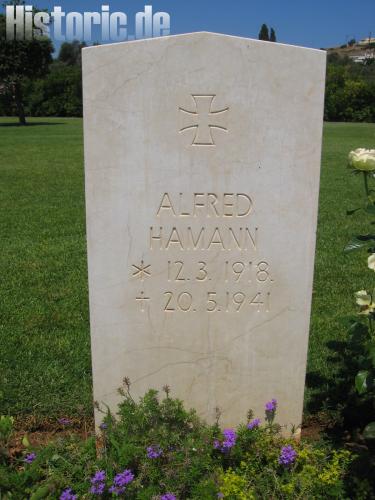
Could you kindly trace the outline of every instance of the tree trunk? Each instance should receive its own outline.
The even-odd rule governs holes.
[[[19,83],[16,83],[14,87],[14,98],[15,102],[20,125],[26,125],[26,120],[24,108],[23,104],[21,87]]]

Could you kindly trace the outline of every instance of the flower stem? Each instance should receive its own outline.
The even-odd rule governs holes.
[[[373,321],[371,317],[369,317],[369,324],[370,334],[372,339],[374,338],[373,323]]]
[[[364,171],[363,174],[364,178],[364,182],[367,199],[369,196],[369,192],[368,177],[368,173]]]

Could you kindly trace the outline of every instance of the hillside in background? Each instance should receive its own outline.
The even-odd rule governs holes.
[[[370,61],[375,60],[375,38],[370,37],[357,42],[353,39],[346,44],[336,47],[330,48],[325,49],[329,55],[335,55],[342,58],[348,58],[355,62],[361,63],[366,63]]]

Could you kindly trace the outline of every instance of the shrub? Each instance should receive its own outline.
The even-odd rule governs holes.
[[[0,466],[0,490],[3,498],[21,499],[28,498],[34,500],[45,498],[65,500],[122,497],[141,500],[206,499],[222,498],[233,499],[274,498],[345,498],[344,479],[351,457],[347,451],[334,451],[326,443],[298,443],[281,435],[279,427],[274,423],[276,412],[276,401],[267,402],[265,424],[261,425],[259,419],[252,420],[251,411],[249,422],[234,429],[221,430],[218,424],[208,425],[201,421],[193,410],[187,411],[180,400],[169,397],[169,387],[164,388],[166,395],[161,399],[155,390],[150,390],[137,403],[131,396],[128,383],[121,391],[123,397],[116,420],[108,410],[105,414],[98,439],[101,448],[98,456],[94,437],[84,441],[72,436],[57,440],[44,447],[32,450],[28,447],[16,457],[7,456]],[[4,426],[7,443],[9,439],[9,422]]]

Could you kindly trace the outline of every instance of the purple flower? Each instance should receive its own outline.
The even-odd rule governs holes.
[[[101,430],[105,430],[109,427],[108,426],[107,424],[103,422],[103,423],[100,424],[99,427]]]
[[[90,489],[90,493],[94,495],[101,495],[104,493],[105,487],[105,483],[103,482],[104,483],[98,482],[100,483],[93,484]]]
[[[247,425],[247,429],[251,430],[255,428],[258,428],[261,422],[262,421],[258,418],[253,420]]]
[[[176,500],[176,496],[172,493],[168,492],[166,494],[162,495],[160,500]]]
[[[26,456],[24,460],[26,463],[31,464],[36,458],[36,453],[32,452],[27,455]]]
[[[221,443],[220,441],[216,439],[213,444],[214,448],[219,450],[224,453],[224,452],[228,452],[236,443],[237,436],[235,430],[230,428],[228,429],[224,429],[223,433],[224,437],[224,439]]]
[[[233,431],[235,430],[230,428],[228,429],[224,429],[223,434],[225,439],[224,440],[222,444],[222,447],[227,450],[231,449],[236,443],[237,436],[235,431]]]
[[[58,418],[58,423],[61,425],[70,425],[72,423],[70,419],[62,417],[64,418]]]
[[[63,491],[59,498],[61,499],[59,500],[75,500],[77,499],[77,495],[73,494],[72,490],[71,488],[67,488],[67,489]]]
[[[265,404],[265,408],[266,412],[275,412],[277,407],[277,401],[276,399],[272,399],[272,400],[268,402]]]
[[[105,489],[105,484],[106,474],[104,470],[98,470],[90,480],[91,484],[90,492],[95,495],[102,495]]]
[[[121,473],[117,474],[114,479],[114,484],[117,486],[124,486],[128,484],[133,481],[134,477],[134,475],[128,468]]]
[[[90,480],[91,483],[94,484],[98,482],[102,482],[106,480],[106,474],[104,470],[98,470]]]
[[[295,460],[297,455],[297,453],[290,444],[286,446],[282,447],[279,458],[278,460],[280,465],[288,466],[292,464]]]
[[[163,450],[158,446],[150,446],[148,447],[147,448],[147,454],[148,458],[153,459],[159,458],[163,453]]]
[[[217,495],[217,498],[224,498],[224,494],[221,492],[220,491]]]
[[[118,474],[114,477],[113,484],[109,489],[109,493],[110,492],[118,496],[124,493],[126,485],[133,481],[134,477],[134,475],[130,470],[126,469],[121,473]]]

